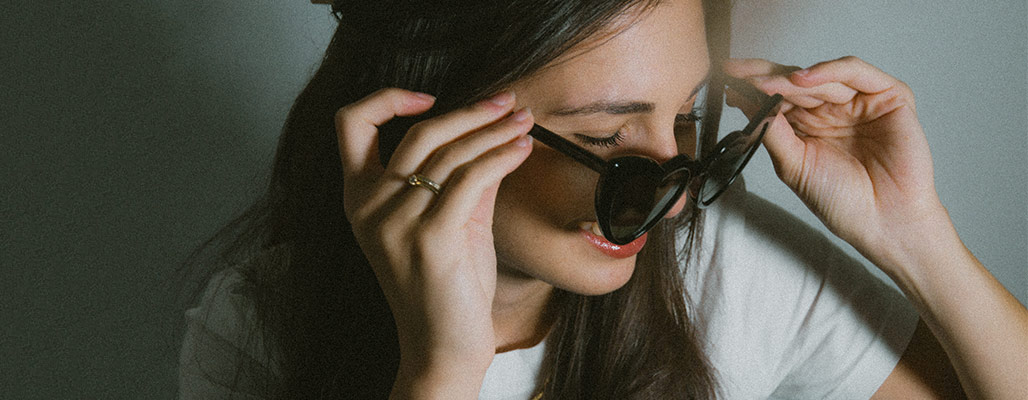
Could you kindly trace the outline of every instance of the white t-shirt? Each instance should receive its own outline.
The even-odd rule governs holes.
[[[740,190],[731,190],[705,212],[701,247],[690,262],[685,282],[700,337],[713,368],[723,399],[869,399],[893,369],[916,327],[917,314],[905,299],[832,244],[827,238],[767,201]],[[183,399],[233,398],[254,399],[261,389],[235,383],[264,384],[274,381],[274,367],[262,356],[260,340],[242,341],[254,313],[244,296],[230,289],[240,281],[238,275],[224,274],[213,280],[199,306],[187,312],[188,329],[183,346],[180,370],[180,392]],[[532,397],[546,342],[533,347],[496,354],[484,380],[479,399],[527,399]],[[246,377],[235,377],[235,363],[242,359],[253,367]]]

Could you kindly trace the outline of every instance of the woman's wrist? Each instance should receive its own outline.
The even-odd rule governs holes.
[[[414,359],[401,357],[401,361],[390,399],[476,399],[489,364],[479,360],[428,360]]]
[[[973,259],[959,237],[946,209],[939,202],[924,207],[914,212],[903,213],[901,217],[890,218],[881,225],[878,236],[867,245],[856,247],[860,252],[893,279],[902,288],[907,284],[912,285],[925,279],[942,265],[963,264]]]

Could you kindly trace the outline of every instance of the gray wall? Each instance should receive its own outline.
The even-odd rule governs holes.
[[[737,0],[733,15],[735,20],[733,57],[764,57],[787,64],[805,66],[851,54],[863,58],[913,87],[920,117],[933,153],[937,189],[966,245],[1024,304],[1028,298],[1028,102],[1028,18],[1025,1],[883,0],[840,1],[828,0]],[[763,151],[746,173],[749,188],[784,206],[827,233],[789,189],[776,179],[767,153]],[[771,27],[762,26],[762,21],[770,21]],[[840,240],[840,246],[853,250]]]
[[[0,330],[0,398],[25,399],[78,398],[173,398],[177,339],[174,270],[189,250],[254,197],[268,168],[279,127],[291,102],[313,69],[333,27],[326,8],[302,1],[135,2],[79,4],[14,1],[0,15],[0,149]],[[1028,104],[1028,33],[1025,1],[737,1],[736,55],[768,57],[784,63],[803,65],[848,54],[861,56],[911,84],[918,96],[920,114],[935,153],[938,188],[967,244],[1023,302],[1027,299],[1026,266]],[[747,172],[748,186],[803,215],[809,214],[774,177],[764,153]]]

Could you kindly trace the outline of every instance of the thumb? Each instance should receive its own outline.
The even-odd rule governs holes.
[[[775,117],[763,139],[763,143],[767,149],[776,172],[780,179],[790,187],[794,187],[798,181],[803,168],[803,161],[805,149],[805,143],[796,134],[782,113]]]

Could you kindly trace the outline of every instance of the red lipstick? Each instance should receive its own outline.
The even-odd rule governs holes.
[[[599,250],[610,257],[620,259],[630,257],[641,251],[646,241],[647,234],[644,234],[635,240],[625,245],[617,245],[608,241],[604,238],[593,233],[591,231],[579,228],[579,231],[582,236]]]

